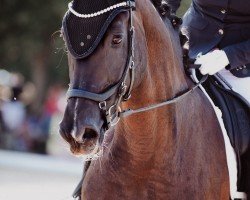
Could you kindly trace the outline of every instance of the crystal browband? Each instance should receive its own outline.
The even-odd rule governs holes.
[[[69,3],[68,6],[69,11],[75,15],[76,16],[80,18],[92,18],[98,16],[115,9],[119,7],[130,6],[134,6],[134,2],[130,1],[125,1],[127,2],[122,2],[114,5],[107,8],[94,13],[88,14],[81,14],[75,11],[72,7],[72,2]]]

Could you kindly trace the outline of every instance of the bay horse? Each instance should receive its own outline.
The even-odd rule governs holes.
[[[131,200],[146,199],[180,200],[187,199],[208,199],[229,200],[229,179],[223,137],[215,114],[209,102],[201,91],[197,89],[182,99],[172,104],[145,112],[135,114],[122,118],[119,122],[120,109],[139,108],[171,99],[182,94],[194,85],[186,75],[182,63],[182,50],[177,34],[168,20],[163,21],[150,0],[136,0],[136,10],[128,9],[120,13],[115,17],[95,50],[85,58],[80,59],[68,53],[70,84],[68,103],[60,127],[60,134],[69,143],[71,151],[77,155],[94,154],[102,149],[102,154],[96,160],[92,160],[84,179],[81,194],[81,199],[127,199]],[[119,83],[121,79],[125,80],[122,87],[125,91],[116,91],[104,101],[98,102],[103,97]],[[127,67],[126,63],[132,64],[134,68],[134,78],[128,75],[124,79],[124,73]],[[109,108],[113,105],[111,113],[108,117],[102,112],[105,107]],[[120,97],[131,92],[131,97],[126,101],[121,101]],[[131,46],[131,23],[134,27],[133,44]],[[126,58],[133,57],[133,62]],[[131,67],[127,68],[129,75]],[[118,98],[120,106],[116,103]],[[106,94],[101,96],[97,94]],[[85,1],[75,0],[81,2]]]

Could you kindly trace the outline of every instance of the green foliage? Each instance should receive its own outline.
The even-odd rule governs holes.
[[[0,9],[1,7],[0,18],[0,68],[4,68],[11,71],[16,71],[20,72],[30,79],[32,79],[33,75],[32,71],[36,67],[38,59],[45,69],[47,76],[47,82],[49,81],[54,82],[59,80],[67,82],[67,67],[66,54],[64,50],[64,44],[61,38],[59,38],[59,33],[53,34],[60,29],[62,18],[67,8],[68,1],[56,0],[27,0],[23,1],[17,0],[0,0]],[[182,0],[181,8],[178,11],[178,15],[182,16],[190,4],[191,0]]]
[[[179,16],[183,16],[184,15],[186,11],[189,7],[191,3],[191,0],[182,0],[181,3],[181,7],[178,9],[177,14]]]
[[[52,35],[55,31],[60,30],[61,22],[63,15],[67,8],[67,2],[59,0],[27,0],[23,1],[17,0],[0,0],[0,5],[1,9],[0,16],[0,68],[4,68],[9,70],[22,72],[27,77],[31,77],[31,70],[35,67],[36,59],[43,56],[46,57],[46,62],[44,62],[44,67],[48,68],[51,73],[48,73],[55,75],[54,71],[61,72],[63,67],[66,71],[66,59],[63,60],[60,65],[60,69],[58,68],[59,62],[64,52],[60,51],[57,55],[53,52],[57,51],[54,43],[56,43],[57,47],[63,48],[64,45],[59,38],[59,34]],[[53,77],[54,81],[56,77],[65,79],[65,75],[63,76],[58,75]]]

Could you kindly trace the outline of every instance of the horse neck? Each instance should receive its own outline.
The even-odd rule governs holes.
[[[139,86],[133,90],[131,99],[123,107],[138,108],[142,107],[172,98],[173,97],[180,92],[182,92],[188,88],[187,80],[186,80],[182,66],[180,46],[172,41],[176,39],[171,31],[171,27],[166,27],[164,23],[157,12],[149,1],[145,0],[143,1],[138,1],[137,8],[142,18],[145,32],[148,50],[148,61],[145,75]],[[133,170],[138,166],[139,171],[142,171],[141,161],[147,162],[150,164],[148,165],[144,164],[145,167],[150,165],[152,158],[156,159],[159,147],[166,150],[170,149],[173,132],[177,130],[174,122],[176,115],[176,108],[174,104],[170,106],[167,106],[150,111],[130,116],[122,121],[117,128],[114,138],[114,142],[117,152],[121,152],[119,156],[123,162],[129,159],[129,164],[133,159]]]

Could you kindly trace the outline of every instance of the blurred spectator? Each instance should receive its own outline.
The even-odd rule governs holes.
[[[0,98],[2,102],[0,106],[1,116],[2,120],[0,121],[2,129],[0,132],[0,147],[5,149],[23,151],[29,151],[30,141],[25,124],[26,120],[26,107],[22,100],[23,89],[24,83],[24,78],[21,74],[17,73],[10,73],[4,70],[0,70],[0,79],[1,77],[0,86],[1,90],[0,91]]]
[[[44,104],[41,107],[41,112],[33,112],[30,105],[34,102],[34,97],[36,94],[36,89],[33,83],[25,83],[24,79],[22,75],[8,72],[4,70],[0,70],[0,148],[12,150],[33,152],[34,153],[47,154],[47,146],[51,131],[51,127],[57,126],[54,119],[61,115],[65,107],[65,89],[59,84],[55,84],[49,87]],[[54,122],[54,126],[50,123]]]
[[[47,152],[47,141],[48,141],[51,128],[51,124],[52,118],[57,112],[58,114],[59,108],[58,104],[62,91],[62,87],[59,85],[55,84],[49,88],[46,97],[47,97],[44,104],[42,113],[39,115],[29,115],[28,120],[28,129],[29,135],[32,140],[32,142],[31,151],[34,152],[42,154],[46,154]]]
[[[49,137],[49,131],[50,119],[46,117],[42,114],[41,115],[37,114],[29,114],[27,120],[26,124],[27,126],[27,133],[31,141],[29,148],[29,151],[35,153],[43,154],[47,154],[47,147],[46,149],[48,139]]]
[[[25,109],[23,104],[20,100],[20,95],[22,91],[22,88],[20,87],[13,87],[12,90],[13,95],[11,99],[11,101],[4,102],[2,106],[2,113],[3,121],[5,124],[5,125],[9,131],[15,131],[19,129],[22,125],[24,123],[25,115]]]
[[[3,120],[2,110],[1,110],[3,102],[0,97],[0,147],[1,147],[3,142],[1,138],[1,135],[4,131],[5,133],[6,128],[4,123]]]
[[[27,148],[25,138],[22,137],[24,129],[24,125],[26,114],[25,108],[23,104],[20,100],[20,96],[22,92],[22,87],[20,84],[19,86],[15,86],[11,88],[12,92],[11,100],[9,101],[3,101],[1,106],[2,124],[3,128],[4,126],[4,132],[3,138],[5,143],[5,147],[10,149],[21,150],[23,151],[28,149]]]

